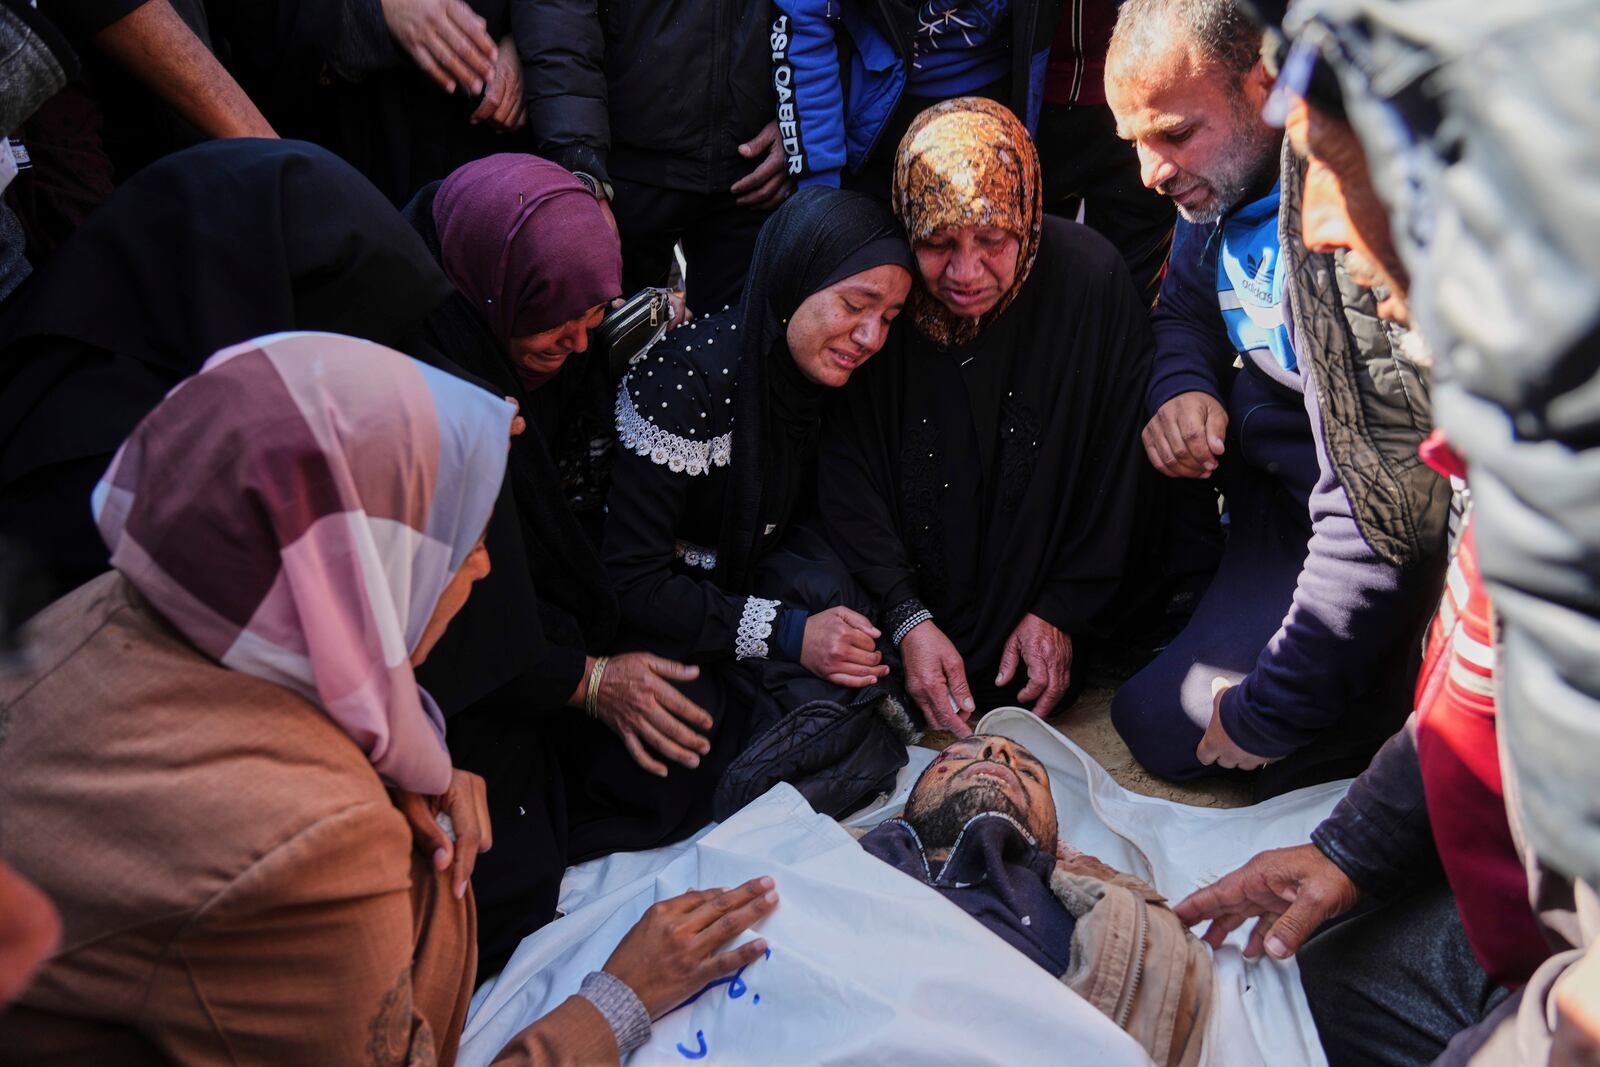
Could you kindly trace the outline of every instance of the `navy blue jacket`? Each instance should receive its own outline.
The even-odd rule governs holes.
[[[879,136],[907,90],[907,64],[917,51],[914,36],[899,24],[906,14],[894,0],[777,0],[770,44],[779,123],[790,173],[799,185],[822,184],[838,187],[843,169],[857,171],[875,151],[894,151],[895,145],[878,146]],[[1033,131],[1043,102],[1044,80],[1059,0],[961,0],[939,16],[990,26],[1010,10],[1011,102],[1026,101],[1019,115]]]
[[[1069,969],[1075,920],[1048,887],[1055,861],[1054,852],[1033,844],[1017,824],[1005,814],[990,812],[977,815],[965,825],[945,863],[929,860],[913,827],[901,818],[887,820],[861,838],[864,850],[940,893],[1002,939],[1058,978]]]
[[[1364,538],[1328,451],[1316,387],[1308,388],[1304,358],[1295,372],[1236,351],[1225,330],[1217,296],[1217,241],[1214,227],[1179,222],[1168,270],[1152,320],[1156,352],[1147,397],[1148,415],[1182,392],[1203,390],[1229,410],[1229,446],[1223,463],[1245,463],[1269,472],[1307,504],[1310,536],[1293,600],[1280,628],[1241,683],[1227,690],[1220,705],[1224,728],[1235,743],[1257,756],[1280,757],[1294,751],[1339,720],[1374,683],[1374,673],[1397,642],[1410,641],[1418,596],[1431,596],[1423,572],[1410,573],[1383,560]],[[1281,416],[1289,407],[1259,404],[1263,396],[1289,401],[1296,426],[1266,426],[1263,415]],[[1242,434],[1248,420],[1252,434]]]

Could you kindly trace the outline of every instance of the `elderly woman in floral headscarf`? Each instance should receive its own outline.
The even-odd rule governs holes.
[[[907,307],[914,329],[895,332],[881,356],[857,375],[832,412],[820,460],[819,491],[831,541],[881,608],[879,617],[904,658],[907,690],[932,725],[964,734],[977,707],[1020,702],[1044,716],[1062,700],[1072,680],[1073,637],[1096,629],[1117,597],[1143,505],[1139,434],[1151,346],[1145,310],[1113,246],[1084,226],[1042,214],[1037,152],[1021,122],[994,102],[969,96],[923,111],[902,140],[896,162],[894,206],[913,243],[919,274]]]

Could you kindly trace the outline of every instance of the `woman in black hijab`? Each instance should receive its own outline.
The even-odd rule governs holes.
[[[701,666],[701,677],[684,688],[712,719],[710,726],[686,720],[671,735],[634,737],[627,753],[594,751],[584,802],[612,813],[590,835],[620,849],[647,847],[697,829],[708,815],[711,787],[750,734],[811,698],[851,703],[870,697],[888,671],[860,596],[821,538],[799,524],[813,499],[823,400],[881,348],[910,288],[910,252],[900,228],[886,208],[864,195],[817,188],[795,195],[767,221],[759,237],[741,308],[704,318],[674,332],[631,368],[616,396],[618,457],[613,468],[602,553],[622,607],[622,643]]]
[[[125,182],[15,295],[0,328],[0,535],[29,546],[59,595],[107,569],[107,554],[89,510],[89,494],[130,430],[170,389],[222,347],[279,330],[322,330],[350,334],[411,351],[424,318],[452,292],[418,237],[363,177],[325,150],[301,142],[235,139],[210,142],[166,157]]]
[[[825,431],[818,489],[830,539],[882,612],[883,627],[904,661],[907,691],[932,725],[965,734],[973,711],[1002,704],[1031,704],[1042,717],[1069,691],[1074,637],[1105,628],[1144,530],[1149,482],[1139,440],[1151,345],[1146,312],[1115,249],[1084,226],[1042,214],[1036,149],[1015,115],[989,100],[962,97],[923,111],[899,145],[894,202],[916,250],[919,280],[907,308],[913,329],[897,331],[884,355],[844,391]]]

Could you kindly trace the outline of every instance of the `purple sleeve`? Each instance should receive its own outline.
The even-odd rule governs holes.
[[[1223,695],[1220,710],[1227,735],[1244,750],[1263,757],[1280,757],[1297,749],[1338,720],[1375,686],[1377,671],[1392,665],[1395,643],[1413,640],[1421,604],[1437,594],[1428,590],[1434,567],[1398,568],[1382,561],[1363,538],[1346,493],[1330,463],[1315,387],[1308,381],[1304,398],[1314,436],[1318,474],[1309,502],[1312,532],[1289,612],[1247,676]]]
[[[1211,229],[1179,221],[1167,270],[1150,320],[1155,340],[1154,364],[1146,394],[1146,417],[1152,417],[1161,406],[1179,394],[1192,391],[1204,391],[1226,404],[1221,382],[1237,356],[1225,330],[1215,288],[1216,252]]]

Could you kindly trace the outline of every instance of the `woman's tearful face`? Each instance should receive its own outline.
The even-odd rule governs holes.
[[[791,317],[786,330],[786,343],[797,366],[807,379],[819,385],[836,388],[845,385],[852,373],[883,347],[891,322],[900,312],[910,291],[911,275],[901,266],[884,264],[850,276],[807,297]]]
[[[511,357],[524,370],[533,375],[552,375],[559,371],[571,355],[584,353],[588,349],[589,333],[601,323],[608,306],[600,303],[581,316],[546,331],[510,339],[508,346]]]
[[[913,245],[925,288],[955,315],[966,318],[978,318],[990,311],[1011,288],[1016,277],[1020,246],[1017,236],[1003,229],[984,226],[945,227]]]

